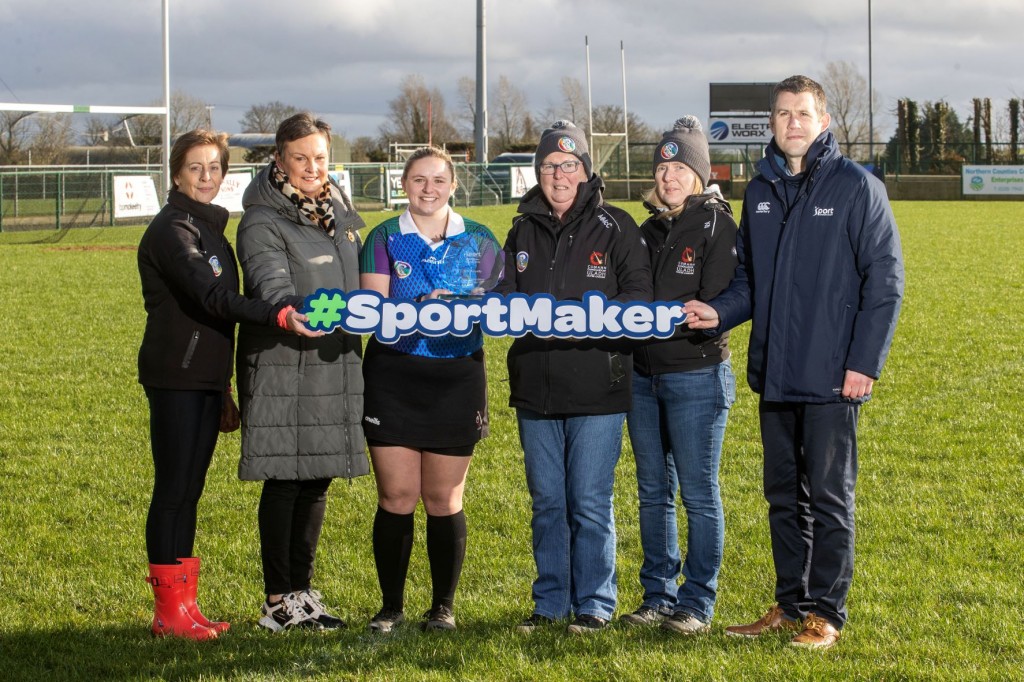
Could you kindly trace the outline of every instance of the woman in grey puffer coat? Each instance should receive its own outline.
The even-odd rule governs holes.
[[[315,338],[300,338],[251,325],[243,325],[239,331],[237,369],[243,430],[239,478],[264,481],[258,514],[266,595],[259,625],[275,632],[294,627],[345,627],[343,622],[325,612],[319,592],[310,588],[317,544],[325,513],[327,488],[334,477],[351,478],[369,473],[361,424],[362,410],[361,339],[340,330]],[[282,122],[277,131],[275,158],[249,185],[243,197],[245,212],[238,229],[238,249],[246,295],[274,302],[286,296],[312,294],[319,288],[358,289],[360,239],[355,231],[364,225],[347,196],[327,178],[330,125],[304,112]]]

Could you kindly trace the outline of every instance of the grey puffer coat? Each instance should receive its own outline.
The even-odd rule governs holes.
[[[307,480],[338,477],[350,478],[370,473],[361,423],[363,407],[363,381],[361,372],[362,338],[338,330],[319,338],[299,337],[279,329],[248,324],[239,327],[237,371],[242,422],[242,452],[238,476],[243,480]],[[271,166],[267,166],[254,178],[243,195],[244,214],[238,228],[237,250],[243,273],[245,295],[273,302],[291,295],[307,296],[322,287],[348,290],[358,289],[360,240],[355,230],[365,225],[341,190],[332,184],[336,227],[333,238],[300,214],[297,207],[270,182]]]

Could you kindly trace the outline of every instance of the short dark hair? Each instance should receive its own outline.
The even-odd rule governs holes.
[[[805,92],[811,93],[815,101],[818,115],[821,116],[827,113],[827,99],[823,87],[811,78],[801,75],[793,75],[776,84],[772,89],[771,96],[771,110],[774,114],[778,94],[784,92],[799,94]]]
[[[306,137],[313,134],[319,133],[323,135],[329,149],[331,142],[331,126],[325,121],[317,117],[310,112],[301,112],[290,117],[281,122],[277,128],[275,141],[277,154],[283,157],[285,145],[289,142]]]
[[[228,134],[199,128],[187,132],[178,137],[172,146],[169,161],[169,166],[171,181],[174,187],[178,188],[174,179],[182,170],[188,153],[193,147],[208,145],[217,146],[223,175],[227,174],[229,161]]]

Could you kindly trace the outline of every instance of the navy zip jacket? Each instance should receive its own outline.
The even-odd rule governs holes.
[[[664,211],[647,204],[653,215],[639,227],[648,248],[654,284],[654,300],[661,301],[709,300],[725,289],[731,281],[737,264],[735,247],[737,231],[730,205],[713,194],[689,196],[683,213],[670,218],[663,217]],[[728,331],[711,337],[702,332],[680,324],[671,338],[646,340],[634,352],[634,368],[645,376],[695,370],[721,363],[729,357]]]
[[[599,291],[612,301],[652,301],[652,286],[647,254],[635,221],[625,211],[602,202],[603,181],[597,175],[579,185],[577,199],[561,223],[554,217],[538,185],[524,195],[504,247],[506,262],[503,280],[496,289],[497,293],[550,294],[559,300],[580,300],[587,291]],[[544,415],[589,415],[627,412],[631,407],[632,341],[620,339],[544,339],[529,334],[514,340],[507,357],[510,385],[510,406],[528,409]]]
[[[722,321],[715,334],[752,319],[748,356],[748,382],[766,401],[820,403],[845,401],[841,394],[846,369],[879,378],[894,334],[903,294],[904,276],[900,239],[883,185],[862,167],[842,156],[832,133],[826,130],[812,145],[806,157],[805,173],[791,176],[773,138],[758,166],[761,175],[752,180],[745,194],[737,246],[738,264],[735,277],[727,290],[710,302]]]

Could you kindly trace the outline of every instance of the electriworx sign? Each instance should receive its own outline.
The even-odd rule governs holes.
[[[772,135],[769,126],[770,118],[766,116],[760,117],[711,117],[709,123],[709,136],[713,142],[766,143],[770,140]]]

